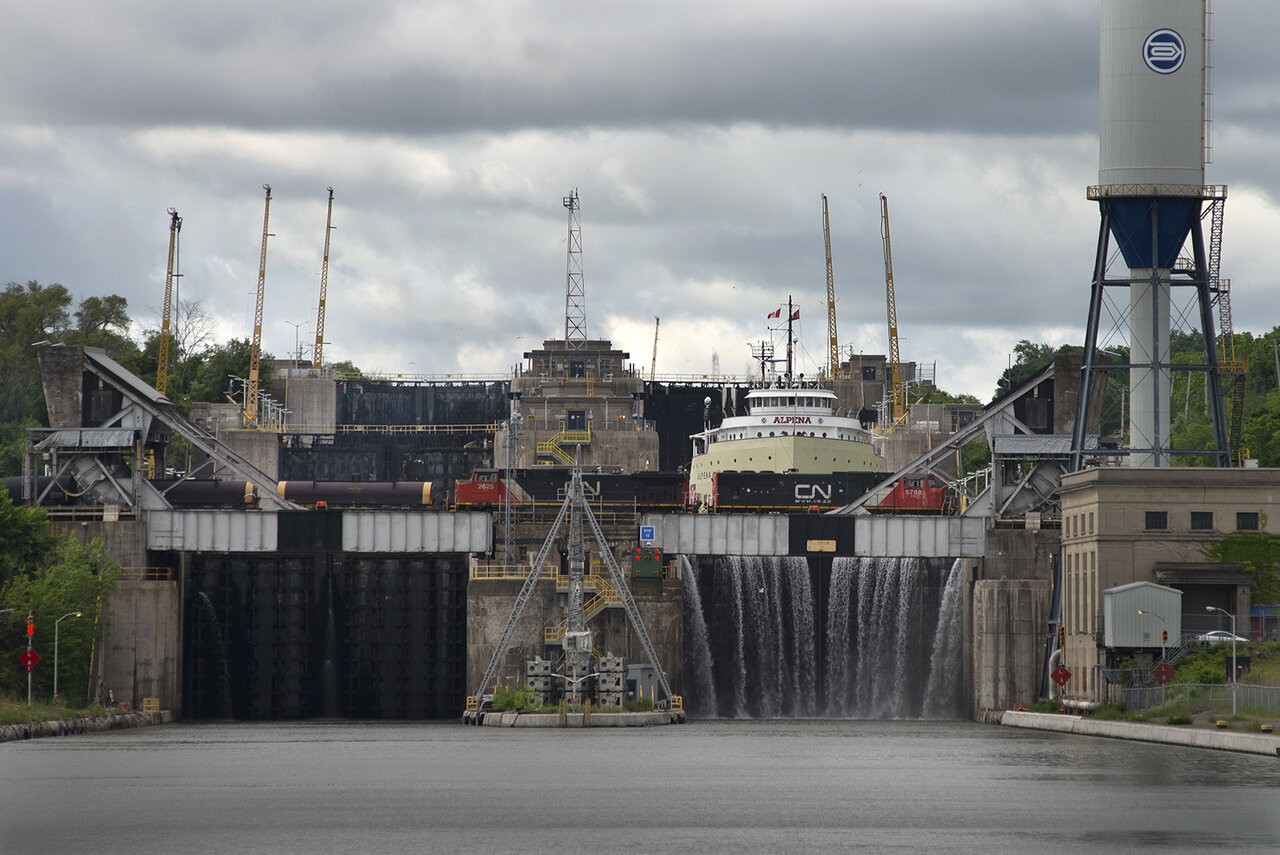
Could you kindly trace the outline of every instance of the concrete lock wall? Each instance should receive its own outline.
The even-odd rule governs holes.
[[[981,580],[974,583],[971,615],[973,627],[971,709],[974,718],[980,720],[985,710],[1027,706],[1038,700],[1051,593],[1051,582],[1031,580]]]
[[[681,693],[683,652],[683,589],[680,580],[629,580],[633,598],[674,693]],[[494,649],[507,623],[521,587],[521,581],[472,580],[468,587],[467,672],[468,693],[474,692],[493,655]],[[518,623],[506,655],[496,673],[489,692],[497,685],[518,686],[525,682],[524,662],[537,656],[544,659],[558,657],[562,651],[559,645],[547,645],[544,640],[545,628],[557,626],[566,616],[567,592],[557,592],[551,581],[539,582]],[[630,664],[648,662],[641,643],[630,626],[623,607],[602,609],[586,623],[593,634],[593,647],[598,653],[624,656]]]
[[[117,703],[128,703],[140,710],[146,698],[158,699],[160,707],[180,714],[181,636],[181,613],[177,583],[172,581],[126,581],[120,582],[107,601],[109,620],[108,632],[102,653],[102,679],[112,691]]]
[[[219,433],[218,439],[258,469],[272,478],[278,477],[279,463],[279,451],[277,438],[275,432],[251,430],[235,430]],[[235,480],[241,477],[228,467],[217,467],[213,477],[220,480]]]

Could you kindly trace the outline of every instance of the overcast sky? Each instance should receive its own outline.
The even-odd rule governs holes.
[[[567,192],[579,190],[588,335],[611,339],[647,371],[659,315],[658,374],[688,374],[750,370],[748,343],[766,336],[766,313],[793,298],[810,367],[825,361],[826,281],[820,195],[829,196],[840,341],[847,351],[885,354],[887,336],[879,193],[888,195],[902,358],[936,364],[938,385],[988,400],[1017,340],[1082,344],[1099,216],[1084,190],[1098,179],[1098,4],[1092,0],[899,0],[895,2],[664,2],[229,0],[208,4],[70,0],[13,6],[0,33],[0,281],[62,282],[78,297],[121,293],[142,325],[159,326],[171,206],[181,215],[181,297],[199,300],[217,318],[219,339],[251,336],[266,182],[272,189],[263,346],[280,357],[314,336],[328,192],[335,190],[324,356],[379,371],[505,373],[539,340],[564,336]],[[1230,186],[1221,271],[1230,278],[1236,329],[1264,333],[1280,323],[1276,263],[1280,77],[1271,37],[1280,30],[1280,5],[1270,0],[1214,0],[1213,157],[1206,180]]]

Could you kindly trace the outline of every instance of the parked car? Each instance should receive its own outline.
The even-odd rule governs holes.
[[[1222,642],[1234,641],[1239,642],[1244,642],[1249,641],[1228,631],[1217,630],[1204,633],[1195,637],[1195,640],[1202,643],[1211,644]]]

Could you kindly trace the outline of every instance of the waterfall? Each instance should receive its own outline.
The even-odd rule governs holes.
[[[936,633],[933,642],[929,678],[925,694],[924,712],[926,718],[955,718],[960,716],[959,691],[962,681],[962,616],[963,582],[962,562],[957,558],[950,571],[944,591]]]
[[[686,704],[699,716],[774,718],[826,716],[878,719],[959,717],[961,708],[960,648],[962,576],[959,563],[915,559],[837,558],[832,561],[823,609],[806,558],[720,557],[699,568],[696,558],[686,564]]]
[[[713,679],[713,668],[708,631],[699,592],[696,565],[685,556],[681,556],[684,582],[687,629],[685,637],[684,668],[689,704],[686,708],[696,717],[714,716],[716,708],[716,697]]]

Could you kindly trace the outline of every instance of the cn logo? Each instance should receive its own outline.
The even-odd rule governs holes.
[[[794,494],[797,501],[804,503],[810,503],[821,500],[830,502],[832,489],[830,485],[825,486],[817,484],[797,484],[794,489]]]
[[[1159,74],[1165,75],[1174,73],[1181,68],[1186,57],[1185,45],[1181,36],[1173,29],[1159,29],[1149,35],[1143,44],[1143,59],[1148,68]]]

